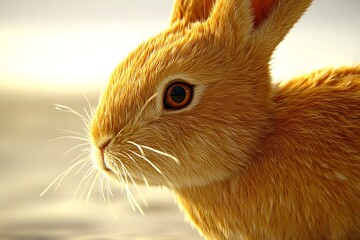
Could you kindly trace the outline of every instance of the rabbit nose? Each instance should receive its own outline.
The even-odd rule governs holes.
[[[106,148],[109,144],[111,141],[111,139],[107,139],[106,141],[99,145],[101,146],[98,147],[101,153],[103,159],[104,157],[104,152]]]
[[[104,154],[107,146],[108,146],[111,141],[111,139],[107,139],[107,140],[103,142],[97,146],[98,151],[97,157],[98,155],[97,160],[98,166],[102,169],[106,171],[107,171],[111,170],[106,166],[105,162],[105,158]]]

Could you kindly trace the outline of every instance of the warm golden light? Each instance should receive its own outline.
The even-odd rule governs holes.
[[[0,190],[0,239],[200,239],[199,234],[184,222],[184,216],[180,214],[170,193],[165,190],[144,191],[150,207],[144,208],[146,217],[132,211],[125,194],[121,196],[119,188],[113,188],[114,194],[112,202],[118,219],[113,219],[108,203],[101,200],[101,186],[96,185],[87,205],[86,194],[81,201],[78,195],[70,208],[68,205],[84,173],[73,176],[73,172],[65,179],[57,192],[52,189],[42,198],[38,196],[54,178],[71,165],[70,161],[80,154],[85,157],[89,156],[78,148],[61,158],[64,153],[81,142],[80,138],[87,139],[88,135],[81,119],[77,116],[55,110],[54,103],[66,105],[86,116],[84,106],[89,109],[87,101],[81,92],[84,90],[91,105],[96,106],[100,94],[117,64],[142,41],[164,29],[168,23],[173,1],[155,0],[91,0],[64,0],[60,1],[38,0],[10,0],[0,2]],[[278,48],[273,57],[272,72],[275,81],[283,80],[323,66],[360,63],[360,27],[359,0],[330,1],[326,0],[317,0]],[[76,137],[52,142],[48,140],[65,136]]]

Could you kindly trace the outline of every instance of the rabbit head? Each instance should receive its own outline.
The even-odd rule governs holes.
[[[269,71],[269,61],[275,48],[310,4],[310,1],[281,0],[277,1],[219,0],[206,0],[202,1],[188,0],[177,0],[175,4],[168,29],[143,43],[121,62],[113,73],[106,89],[101,96],[91,127],[91,136],[96,164],[116,180],[130,175],[135,182],[140,183],[147,182],[152,185],[161,185],[177,188],[206,184],[225,179],[233,174],[245,169],[251,157],[258,149],[263,139],[272,129],[271,118],[272,114],[271,87]]]

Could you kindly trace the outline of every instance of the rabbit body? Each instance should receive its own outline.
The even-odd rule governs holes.
[[[178,201],[191,221],[206,239],[360,239],[360,66],[321,70],[275,86],[271,84],[269,64],[273,51],[311,3],[311,0],[269,0],[265,1],[247,0],[176,0],[169,29],[142,44],[125,59],[115,70],[108,85],[101,98],[91,125],[91,135],[96,165],[117,181],[168,187],[174,192]],[[167,89],[175,82],[193,86],[192,102],[180,109],[165,109],[165,102]]]
[[[223,181],[211,183],[206,186],[177,189],[178,200],[189,217],[208,239],[360,239],[360,67],[353,68],[327,69],[298,78],[275,88],[273,98],[275,109],[273,117],[273,130],[254,154],[247,169]]]

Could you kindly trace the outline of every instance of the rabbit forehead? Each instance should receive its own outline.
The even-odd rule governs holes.
[[[201,32],[188,31],[188,32],[172,33],[166,32],[158,35],[139,46],[121,63],[118,66],[113,73],[109,84],[106,91],[108,95],[117,96],[121,94],[129,101],[144,100],[143,97],[149,97],[156,92],[159,86],[164,86],[169,80],[177,78],[192,79],[190,83],[197,84],[204,84],[222,79],[222,76],[218,77],[224,69],[227,62],[231,62],[228,56],[224,56],[226,53],[211,35],[205,32]]]
[[[163,32],[143,43],[130,53],[126,59],[120,63],[113,73],[109,83],[101,98],[95,118],[92,131],[93,138],[102,135],[115,135],[126,126],[135,125],[140,125],[143,119],[139,118],[137,124],[132,121],[148,100],[155,94],[157,94],[156,100],[147,105],[145,113],[148,113],[153,119],[159,117],[162,112],[162,96],[166,85],[177,78],[187,81],[192,84],[201,86],[196,89],[202,91],[202,86],[226,80],[236,79],[244,73],[243,69],[247,69],[249,64],[246,56],[238,58],[239,55],[234,55],[232,49],[226,47],[226,42],[220,41],[217,36],[208,31],[207,26],[199,24],[190,29],[181,31],[170,30]],[[195,93],[194,104],[198,101],[200,94]]]
[[[205,59],[209,60],[211,53],[205,39],[200,34],[184,33],[174,33],[164,32],[142,44],[136,49],[116,68],[111,77],[110,81],[101,98],[96,115],[94,119],[92,127],[93,137],[104,135],[113,135],[130,122],[150,97],[157,93],[161,94],[162,83],[170,81],[168,79],[183,76],[185,72],[187,76],[198,75],[198,71],[203,68]],[[147,108],[152,108],[155,117],[160,114],[161,109],[157,108],[159,104],[150,103]]]

